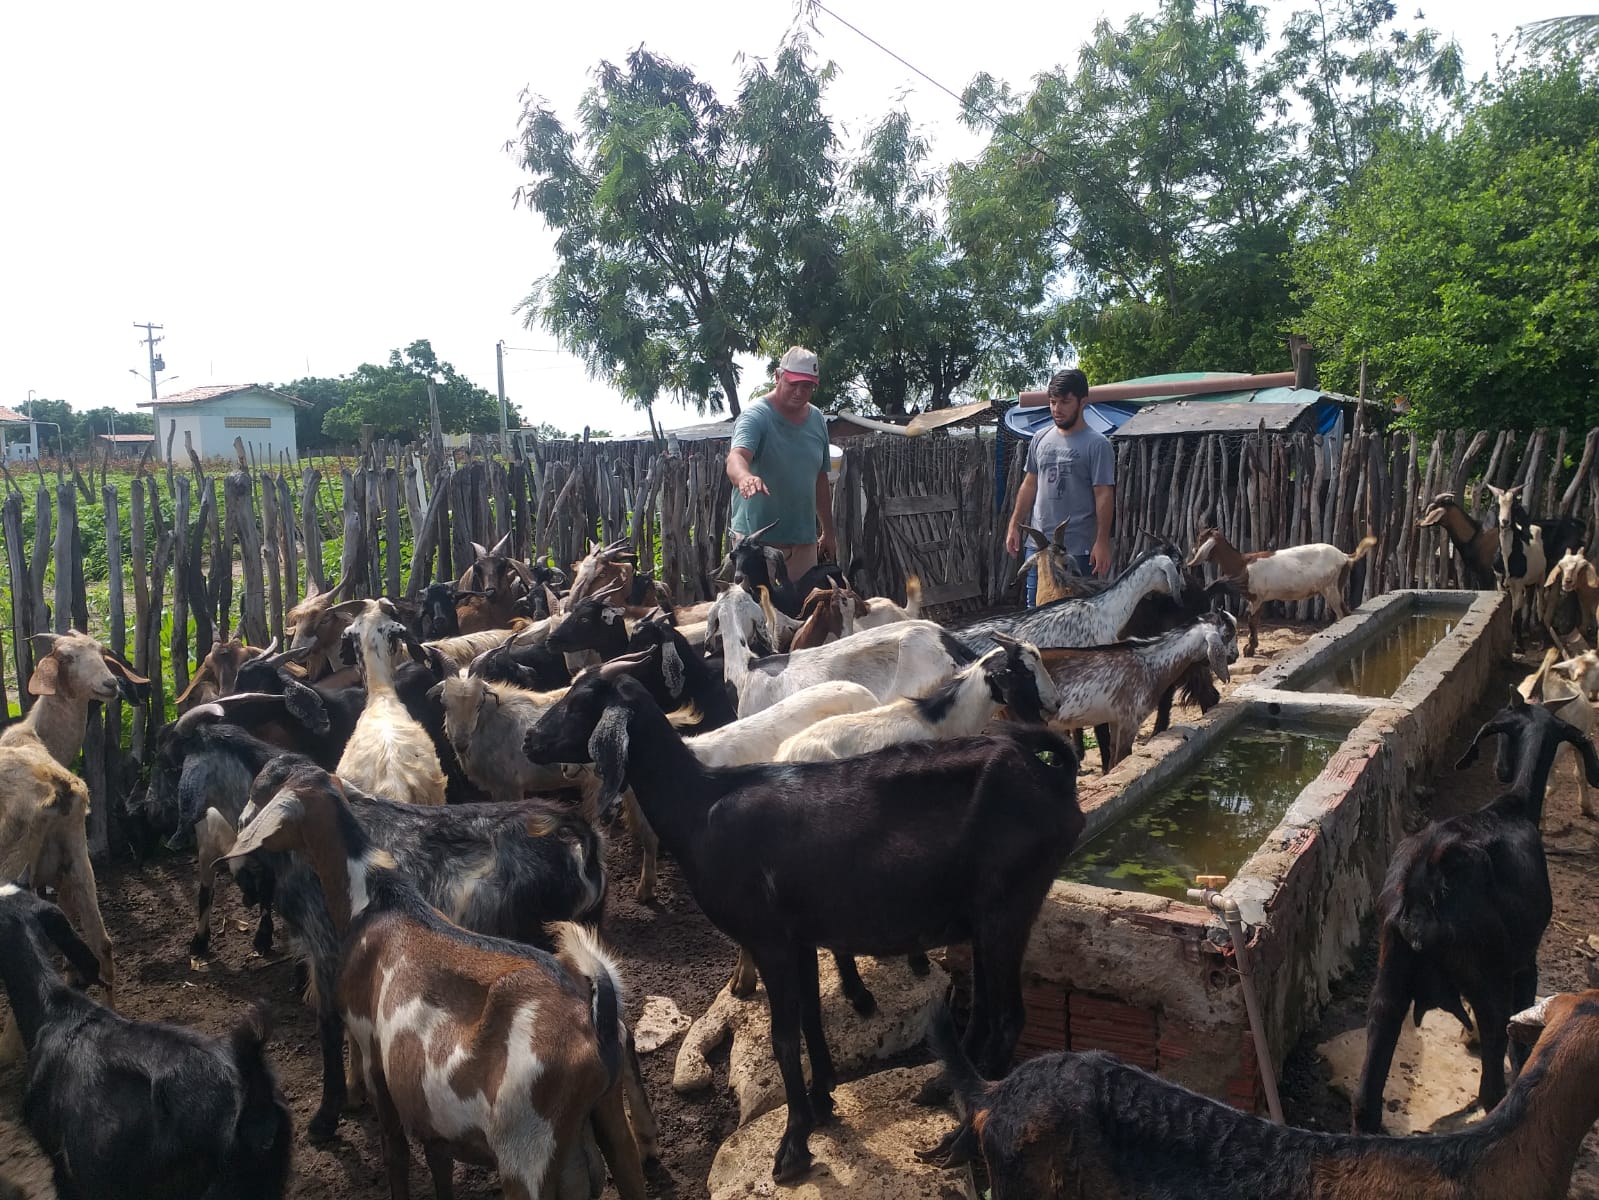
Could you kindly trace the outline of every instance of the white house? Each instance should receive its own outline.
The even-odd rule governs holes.
[[[234,438],[240,438],[257,463],[264,465],[286,454],[292,463],[299,459],[294,418],[297,409],[312,407],[309,402],[258,384],[199,386],[138,405],[154,411],[156,456],[165,456],[169,433],[176,427],[171,443],[173,460],[186,462],[185,433],[192,439],[194,452],[202,458],[234,458]]]

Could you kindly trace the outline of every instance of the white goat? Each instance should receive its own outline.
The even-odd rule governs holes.
[[[1499,523],[1500,582],[1511,598],[1512,622],[1516,638],[1520,638],[1525,627],[1527,614],[1536,611],[1540,584],[1546,576],[1547,565],[1541,526],[1530,524],[1516,524],[1515,505],[1521,486],[1504,489],[1488,486],[1497,503]]]
[[[1568,550],[1552,567],[1543,583],[1544,591],[1551,592],[1558,578],[1560,585],[1558,592],[1575,596],[1580,618],[1576,633],[1588,636],[1599,636],[1599,571],[1583,554],[1580,549],[1573,548]]]
[[[706,733],[684,739],[684,744],[705,767],[732,767],[779,760],[779,747],[818,723],[836,719],[854,720],[844,714],[859,714],[878,707],[878,700],[868,688],[845,680],[820,683],[788,696],[760,712]]]
[[[975,656],[940,627],[931,621],[902,622],[862,632],[835,642],[791,654],[755,659],[749,648],[757,630],[764,625],[758,602],[737,587],[724,593],[712,608],[721,632],[725,677],[739,695],[738,716],[748,716],[816,683],[839,679],[863,684],[883,703],[899,697],[924,693],[946,680]]]
[[[1149,639],[1134,639],[1106,646],[1043,651],[1044,661],[1059,690],[1060,702],[1053,723],[1071,729],[1107,724],[1112,728],[1106,769],[1129,754],[1138,730],[1169,688],[1186,674],[1193,664],[1207,662],[1219,681],[1229,681],[1229,664],[1237,658],[1236,620],[1229,613],[1208,613],[1196,623]]]
[[[1187,565],[1192,568],[1209,559],[1215,562],[1222,577],[1238,585],[1244,593],[1250,638],[1246,653],[1254,656],[1258,647],[1257,615],[1268,601],[1298,601],[1321,595],[1335,621],[1349,612],[1344,596],[1350,570],[1378,541],[1374,536],[1363,537],[1351,554],[1327,543],[1313,543],[1281,549],[1242,553],[1232,546],[1217,528],[1211,527],[1200,532],[1197,547]]]
[[[446,781],[434,744],[425,729],[412,717],[395,692],[395,656],[407,650],[408,634],[395,609],[386,599],[347,602],[360,608],[347,634],[355,638],[363,661],[367,696],[366,703],[336,767],[336,773],[370,794],[393,801],[440,806],[445,802]]]
[[[926,696],[899,699],[856,715],[831,717],[793,735],[778,750],[776,761],[819,761],[852,757],[908,742],[949,739],[979,734],[1004,706],[1020,719],[1040,723],[1056,710],[1059,696],[1036,647],[999,635],[1002,645],[956,673],[954,677]]]
[[[1573,657],[1553,663],[1549,669],[1552,673],[1559,675],[1582,691],[1590,699],[1599,697],[1599,652],[1587,650]]]

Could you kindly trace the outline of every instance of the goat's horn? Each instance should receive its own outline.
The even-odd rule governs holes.
[[[1052,535],[1051,541],[1054,547],[1058,549],[1064,549],[1062,539],[1064,533],[1070,521],[1070,518],[1065,518],[1055,528]]]
[[[1038,550],[1047,550],[1049,547],[1049,542],[1043,532],[1031,526],[1023,525],[1019,528],[1030,537]]]
[[[754,541],[760,539],[763,535],[776,527],[780,523],[775,521],[745,536],[744,541]]]
[[[273,637],[266,647],[262,648],[259,652],[260,656],[269,656],[276,652],[278,645],[278,637]]]
[[[511,540],[512,534],[508,531],[493,547],[488,553],[492,555],[504,555],[508,548]]]

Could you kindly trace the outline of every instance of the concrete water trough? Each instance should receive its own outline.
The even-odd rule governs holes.
[[[1139,747],[1107,776],[1080,779],[1079,799],[1088,821],[1084,837],[1049,894],[1032,934],[1024,969],[1028,1014],[1019,1054],[1103,1048],[1183,1084],[1251,1109],[1261,1106],[1261,1083],[1228,934],[1217,913],[1183,898],[1194,874],[1226,876],[1222,894],[1237,902],[1245,922],[1270,1051],[1276,1064],[1327,1001],[1329,982],[1348,966],[1395,844],[1417,817],[1415,790],[1432,772],[1452,729],[1480,697],[1493,669],[1510,651],[1509,609],[1499,593],[1402,591],[1378,597],[1301,645],[1191,726],[1176,726]]]

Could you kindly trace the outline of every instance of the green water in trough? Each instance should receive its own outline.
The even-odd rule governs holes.
[[[1223,736],[1198,765],[1153,795],[1143,806],[1077,850],[1059,873],[1063,880],[1184,900],[1197,874],[1222,874],[1231,879],[1274,829],[1303,788],[1319,774],[1346,735],[1338,730],[1273,725],[1247,721]]]
[[[1305,684],[1294,686],[1299,691],[1344,694],[1372,697],[1389,697],[1396,691],[1419,661],[1458,624],[1463,612],[1424,611],[1404,616],[1384,634],[1369,641]]]

